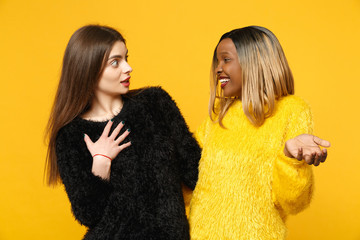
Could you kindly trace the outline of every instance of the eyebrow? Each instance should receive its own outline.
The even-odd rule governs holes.
[[[221,51],[223,52],[218,52],[218,54],[229,54],[231,52],[227,51]]]
[[[109,56],[108,60],[114,59],[119,58],[117,59],[121,59],[124,57],[121,55],[114,55],[110,57]]]
[[[122,58],[122,56],[120,55],[114,55],[110,57],[109,56],[108,60],[115,58]]]
[[[114,55],[110,57],[109,56],[108,60],[115,58],[120,58],[120,59],[124,56],[120,55]],[[128,55],[128,51],[126,51],[125,56]]]

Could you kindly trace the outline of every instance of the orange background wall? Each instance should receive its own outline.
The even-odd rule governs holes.
[[[196,1],[192,0],[173,1],[165,0],[142,1],[136,0],[121,1],[111,0],[98,1],[92,0],[35,1],[0,0],[0,137],[0,239],[81,239],[85,231],[73,218],[67,197],[62,187],[48,188],[43,184],[43,173],[46,151],[43,136],[58,81],[62,58],[67,42],[74,31],[85,24],[94,23],[110,25],[121,31],[127,39],[130,59],[133,70],[131,88],[149,85],[162,85],[177,102],[191,129],[195,130],[207,113],[209,74],[212,53],[219,38],[225,31],[249,25],[261,25],[269,28],[277,35],[284,49],[295,77],[296,93],[309,101],[315,115],[315,133],[332,142],[327,163],[315,169],[316,187],[314,198],[310,208],[288,220],[289,240],[312,239],[360,239],[360,160],[358,152],[360,131],[359,127],[360,51],[360,0],[333,1],[315,0],[294,1],[276,0],[269,1],[261,0]]]

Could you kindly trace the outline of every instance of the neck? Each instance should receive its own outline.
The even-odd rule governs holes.
[[[83,115],[83,118],[87,119],[98,120],[105,120],[113,118],[116,115],[120,112],[123,106],[123,100],[121,96],[122,95],[114,96],[95,94],[95,96],[92,102],[90,110]]]

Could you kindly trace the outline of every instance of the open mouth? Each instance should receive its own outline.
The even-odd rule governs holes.
[[[224,78],[219,80],[221,84],[222,89],[227,83],[228,83],[230,79],[228,78]]]
[[[130,77],[129,77],[124,80],[120,82],[123,86],[128,87],[130,84]]]

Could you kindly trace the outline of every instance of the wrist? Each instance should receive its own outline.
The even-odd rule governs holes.
[[[285,156],[290,158],[294,158],[287,149],[286,147],[286,143],[283,151],[283,152]]]
[[[112,158],[106,155],[102,154],[95,154],[92,156],[94,160],[95,157],[100,157],[110,159],[108,160],[112,161]]]
[[[93,158],[93,163],[92,168],[93,170],[100,169],[106,169],[110,168],[111,164],[111,162],[108,158],[101,156],[97,156]]]
[[[94,154],[92,168],[92,173],[95,175],[107,180],[109,179],[111,166],[111,159],[106,156],[97,155],[95,156]]]

